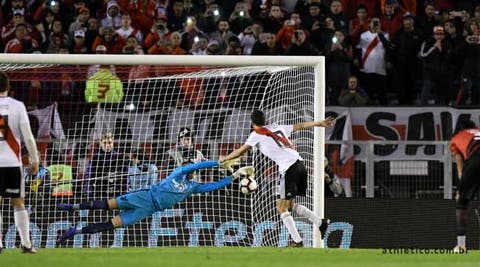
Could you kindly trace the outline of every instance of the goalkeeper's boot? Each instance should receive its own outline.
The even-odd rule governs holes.
[[[77,232],[77,231],[76,227],[71,227],[60,237],[59,237],[57,241],[61,244],[65,244],[66,241],[73,238]]]
[[[453,250],[454,253],[457,253],[462,254],[467,252],[467,250],[465,246],[461,246],[457,245]]]
[[[29,254],[37,254],[38,252],[34,247],[33,249],[33,245],[29,248],[26,247],[22,245],[21,247],[22,251],[22,253]]]
[[[3,247],[0,247],[0,255],[3,249]]]
[[[322,218],[322,222],[320,226],[319,225],[319,230],[321,234],[321,238],[323,239],[325,235],[327,229],[330,223],[330,219],[328,219],[324,218],[323,220]]]
[[[74,206],[71,204],[60,203],[56,205],[58,210],[63,210],[71,212],[75,211],[74,210]]]
[[[303,247],[303,241],[298,242],[298,243],[294,241],[291,241],[289,245],[289,247]]]

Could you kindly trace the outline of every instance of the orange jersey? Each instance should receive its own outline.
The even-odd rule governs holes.
[[[480,145],[480,129],[475,129],[469,129],[463,130],[459,132],[453,136],[450,142],[450,149],[453,155],[460,153],[465,161],[475,149],[479,147],[476,145]]]

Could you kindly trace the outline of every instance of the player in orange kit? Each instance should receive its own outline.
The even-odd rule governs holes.
[[[480,185],[480,179],[478,179],[480,175],[480,129],[476,127],[475,123],[470,120],[464,120],[459,122],[456,132],[452,138],[450,143],[450,147],[453,158],[457,166],[459,180],[456,198],[457,204],[456,210],[457,232],[457,245],[454,249],[455,252],[462,253],[466,251],[466,243],[465,239],[467,219],[467,210],[469,202],[474,196]]]

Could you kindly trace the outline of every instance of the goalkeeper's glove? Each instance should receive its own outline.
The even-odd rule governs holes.
[[[227,170],[228,173],[233,173],[233,166],[238,166],[240,163],[240,158],[236,158],[234,159],[228,160],[218,164],[220,165],[220,166],[226,170]]]
[[[234,180],[240,177],[241,176],[246,176],[251,179],[253,180],[255,177],[255,168],[252,166],[246,166],[242,167],[233,173],[232,177],[233,179]]]

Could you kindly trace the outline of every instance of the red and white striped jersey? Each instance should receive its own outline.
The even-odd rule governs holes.
[[[26,139],[33,139],[33,136],[31,132],[29,120],[25,105],[21,102],[9,97],[0,96],[0,167],[14,167],[22,165],[21,156],[21,138]],[[37,153],[37,151],[28,151],[32,153]]]
[[[293,130],[293,125],[283,125],[271,124],[254,131],[250,134],[245,143],[247,146],[256,147],[266,156],[272,160],[278,165],[280,173],[284,173],[292,165],[298,160],[303,160],[299,154],[293,146],[293,145],[289,138]]]

